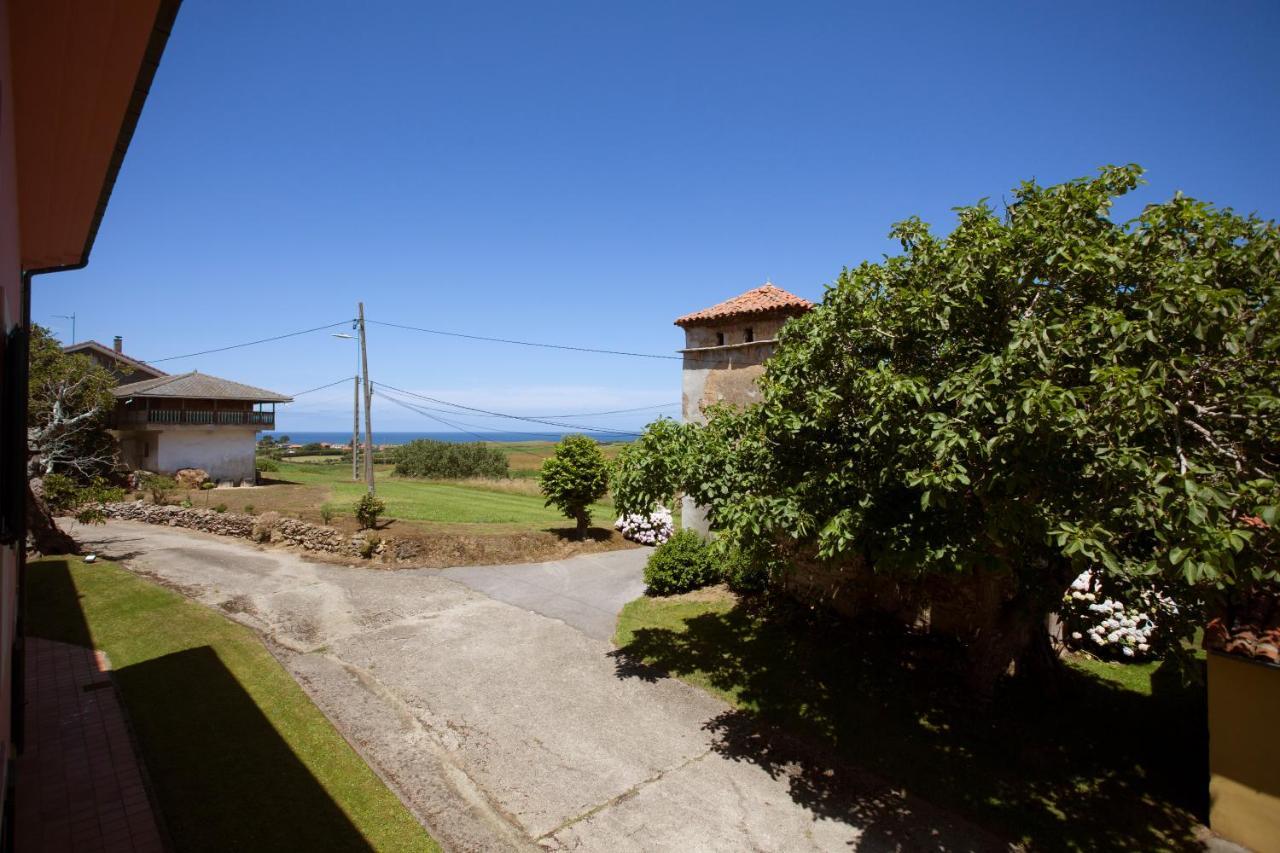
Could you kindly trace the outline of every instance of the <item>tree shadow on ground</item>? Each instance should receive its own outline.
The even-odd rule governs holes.
[[[582,538],[579,538],[575,527],[565,527],[561,528],[547,528],[543,531],[549,533],[563,541],[581,541],[608,542],[613,538],[614,532],[611,528],[589,527]]]
[[[211,646],[199,646],[146,660],[114,671],[112,675],[134,729],[162,816],[177,848],[186,851],[276,851],[280,850],[345,851],[371,850],[369,843],[287,743]],[[29,567],[27,582],[27,631],[32,635],[89,648],[95,647],[67,562],[47,560]]]
[[[966,697],[955,647],[882,624],[853,624],[787,604],[741,603],[726,612],[709,612],[686,619],[683,630],[636,628],[631,642],[615,652],[619,677],[657,678],[668,672],[722,692],[741,706],[710,721],[719,753],[788,778],[792,798],[815,812],[871,829],[870,839],[901,839],[906,832],[937,831],[939,839],[950,833],[944,817],[914,808],[897,793],[904,790],[1012,841],[1023,841],[1037,849],[1201,849],[1192,836],[1207,811],[1207,734],[1203,690],[1155,683],[1152,695],[1143,695],[1073,669],[1065,672],[1060,695],[1049,698],[1013,681],[1002,685],[993,702],[981,708]]]

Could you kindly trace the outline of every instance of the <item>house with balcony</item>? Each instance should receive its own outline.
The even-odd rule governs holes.
[[[123,337],[115,336],[111,349],[96,341],[90,340],[63,347],[63,352],[72,355],[83,355],[112,374],[118,383],[135,382],[167,376],[165,372],[146,363],[123,354]]]
[[[170,474],[185,468],[202,468],[218,483],[252,484],[256,478],[255,464],[256,432],[275,429],[275,405],[292,402],[289,396],[194,371],[131,382],[113,389],[116,403],[111,430],[119,443],[123,463],[131,469]]]

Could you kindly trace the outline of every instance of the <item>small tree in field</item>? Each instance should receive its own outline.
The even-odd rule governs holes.
[[[374,495],[366,493],[354,504],[353,511],[361,529],[372,529],[376,528],[379,516],[385,512],[385,503]]]
[[[548,506],[556,506],[565,516],[576,521],[576,534],[579,539],[584,537],[591,521],[590,505],[607,494],[609,479],[609,466],[595,441],[583,435],[566,436],[556,447],[554,455],[545,461],[541,470],[540,485]]]

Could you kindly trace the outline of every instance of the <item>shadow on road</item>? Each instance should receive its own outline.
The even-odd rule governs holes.
[[[1050,849],[1199,849],[1192,836],[1206,810],[1207,760],[1203,691],[1153,682],[1153,695],[1143,695],[1078,671],[1068,671],[1062,696],[1052,701],[1009,683],[988,708],[975,707],[967,698],[950,648],[880,626],[856,626],[786,605],[765,607],[744,603],[723,612],[702,613],[685,620],[683,630],[639,628],[630,643],[614,652],[618,677],[652,680],[671,673],[720,692],[739,706],[710,722],[717,751],[734,760],[752,763],[788,781],[792,798],[815,812],[870,828],[870,839],[897,840],[923,829],[946,837],[953,830],[945,816],[915,814],[904,790],[1007,839]]]

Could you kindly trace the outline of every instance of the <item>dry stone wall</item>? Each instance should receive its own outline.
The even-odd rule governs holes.
[[[160,505],[137,502],[106,503],[104,510],[108,518],[192,529],[204,532],[290,546],[313,552],[353,558],[367,558],[382,557],[395,560],[411,560],[416,556],[417,548],[414,542],[378,537],[373,534],[348,535],[338,529],[268,513],[258,516],[168,505]]]

